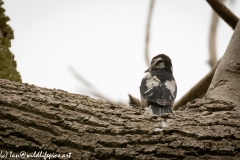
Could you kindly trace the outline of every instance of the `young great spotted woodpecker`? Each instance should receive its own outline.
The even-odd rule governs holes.
[[[159,115],[166,113],[173,113],[172,108],[172,106],[176,97],[177,93],[177,87],[176,82],[173,76],[173,72],[171,59],[166,55],[164,54],[159,54],[152,59],[150,68],[144,72],[148,72],[144,78],[142,80],[140,88],[141,100],[141,104],[143,109],[147,108],[146,112]]]

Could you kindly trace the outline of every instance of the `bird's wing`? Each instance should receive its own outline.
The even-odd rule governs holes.
[[[168,81],[162,82],[155,76],[151,77],[153,76],[146,75],[142,80],[141,86],[140,88],[141,96],[142,96],[147,99],[151,102],[157,103],[160,105],[170,105],[174,102],[175,98],[176,98],[177,88],[175,80]]]

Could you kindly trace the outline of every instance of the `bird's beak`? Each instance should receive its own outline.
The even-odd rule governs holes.
[[[144,73],[149,72],[150,72],[151,68],[151,67],[147,69]]]
[[[150,67],[143,73],[150,72],[151,72],[152,68],[155,64],[156,62],[150,65]]]
[[[153,63],[151,63],[151,66],[143,73],[150,72],[151,72],[151,71],[153,67],[154,66],[155,66],[158,61],[157,60]]]

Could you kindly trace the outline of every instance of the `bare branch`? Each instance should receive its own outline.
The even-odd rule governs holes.
[[[208,62],[211,68],[212,68],[217,61],[216,50],[216,37],[217,29],[219,18],[219,17],[213,10],[212,13],[212,18],[210,27],[209,38],[209,60]]]
[[[82,77],[74,68],[70,66],[69,68],[70,70],[76,78],[86,86],[89,88],[89,92],[94,96],[101,99],[105,100],[110,101],[109,99],[104,96],[103,95],[100,91],[97,90],[95,86],[94,86]]]
[[[150,66],[149,51],[149,43],[150,31],[151,21],[153,8],[155,0],[151,0],[149,8],[148,18],[147,21],[146,31],[146,35],[145,44],[146,42],[145,46],[146,44],[145,49],[145,58],[147,66],[148,67]]]
[[[195,99],[196,98],[202,98],[206,93],[209,87],[211,82],[216,69],[220,61],[220,59],[214,66],[208,74],[203,78],[193,87],[177,102],[174,105],[174,110],[175,110],[191,101]]]
[[[230,25],[234,30],[236,26],[239,19],[236,15],[227,8],[223,3],[218,0],[206,0],[215,12],[229,25]]]
[[[195,99],[196,98],[202,98],[206,93],[209,87],[216,69],[220,61],[220,59],[214,66],[208,74],[193,87],[174,105],[174,108],[175,110],[180,107]],[[239,18],[235,15],[221,2],[217,0],[206,0],[211,6],[216,13],[222,18],[223,18],[225,22],[229,24],[234,30],[236,26]],[[216,49],[215,42],[216,32],[217,31],[212,28],[215,28],[216,29],[217,21],[216,24],[212,24],[211,26],[211,30],[213,29],[212,33],[210,34],[212,34],[209,39],[210,49],[210,53],[213,53],[210,55],[210,59],[209,63],[213,63],[210,65],[213,65],[214,60],[215,62],[216,56],[213,54],[216,54]],[[214,20],[216,18],[214,14],[213,17]]]

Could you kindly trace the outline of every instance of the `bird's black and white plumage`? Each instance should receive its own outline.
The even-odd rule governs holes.
[[[159,54],[152,59],[150,68],[144,72],[148,72],[144,78],[142,80],[140,88],[142,109],[143,108],[147,108],[147,112],[160,115],[164,113],[173,113],[172,108],[172,106],[176,97],[177,91],[177,87],[176,82],[173,76],[172,64],[171,60],[167,55],[163,54]]]

